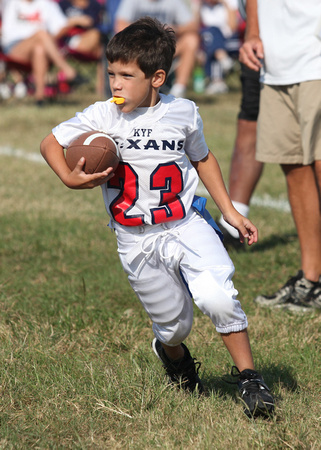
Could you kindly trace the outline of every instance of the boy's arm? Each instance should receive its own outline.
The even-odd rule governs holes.
[[[106,182],[113,177],[112,168],[109,168],[105,171],[93,174],[86,174],[83,170],[83,166],[86,160],[82,157],[73,171],[70,170],[66,162],[63,147],[58,142],[51,132],[40,144],[40,150],[42,155],[48,164],[66,186],[72,189],[90,189],[100,185]]]
[[[232,203],[225,187],[220,168],[216,159],[210,151],[207,156],[200,161],[196,162],[190,161],[197,171],[201,180],[221,212],[225,220],[239,231],[240,240],[243,243],[246,238],[249,245],[257,242],[258,236],[257,228],[253,225],[251,221],[237,212]]]

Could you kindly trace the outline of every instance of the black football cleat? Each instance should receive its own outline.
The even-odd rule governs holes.
[[[240,396],[245,406],[244,411],[248,417],[266,416],[265,417],[271,416],[274,410],[274,399],[270,392],[270,390],[259,373],[251,369],[246,369],[241,372],[238,370],[236,366],[232,366],[231,376],[238,377],[238,381],[236,383],[238,387]]]
[[[204,391],[203,386],[198,374],[201,364],[200,362],[195,362],[195,358],[192,358],[188,349],[184,344],[181,344],[184,350],[185,354],[182,359],[175,361],[169,359],[166,354],[159,340],[155,338],[152,342],[152,348],[154,352],[163,364],[170,382],[185,390],[192,392],[197,392],[200,396]]]

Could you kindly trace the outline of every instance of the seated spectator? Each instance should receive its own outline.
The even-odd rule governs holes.
[[[175,57],[179,57],[179,61],[175,70],[175,81],[169,93],[177,97],[184,97],[187,86],[194,68],[196,56],[199,46],[198,24],[193,15],[191,10],[183,0],[122,0],[116,13],[115,32],[119,32],[131,23],[140,18],[146,16],[157,18],[160,22],[168,25],[173,28],[176,34],[177,40],[176,52]]]
[[[202,46],[205,53],[205,72],[210,81],[209,85],[207,86],[206,93],[211,94],[216,94],[228,92],[228,88],[224,80],[224,76],[233,67],[233,61],[229,54],[238,52],[239,46],[238,28],[239,22],[238,17],[238,5],[237,0],[202,0],[200,7],[200,14],[201,30]]]
[[[73,84],[81,83],[81,80],[75,69],[68,63],[59,50],[56,39],[63,28],[68,26],[68,20],[57,4],[49,0],[11,0],[5,2],[3,6],[2,17],[2,46],[4,53],[14,59],[23,63],[30,63],[32,67],[32,72],[35,88],[35,98],[39,106],[43,105],[45,94],[45,88],[48,71],[52,62],[62,73],[66,80]]]
[[[67,43],[70,48],[83,53],[89,53],[93,54],[99,58],[102,56],[102,51],[103,51],[101,43],[100,27],[102,20],[102,5],[96,0],[62,0],[58,2],[60,7],[69,20],[69,29],[67,29],[62,39]]]
[[[100,28],[102,23],[103,5],[96,0],[62,0],[58,2],[60,7],[69,20],[68,22],[69,28],[66,28],[61,40],[71,49],[81,53],[88,54],[101,61],[97,66],[97,73],[96,90],[101,96],[104,92],[104,79],[102,59],[103,51],[103,46],[101,40],[101,33]]]

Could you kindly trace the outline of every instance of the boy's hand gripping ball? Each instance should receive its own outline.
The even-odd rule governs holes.
[[[111,167],[115,170],[119,164],[120,156],[117,145],[113,139],[103,132],[94,131],[92,132],[86,132],[72,142],[67,149],[66,154],[66,161],[69,168],[73,170],[81,157],[85,157],[85,163],[83,169],[87,174],[99,173]]]

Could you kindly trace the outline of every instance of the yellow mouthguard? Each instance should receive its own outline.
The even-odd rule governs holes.
[[[121,97],[112,97],[114,98],[110,101],[116,103],[117,105],[122,104],[125,102],[125,99]]]

